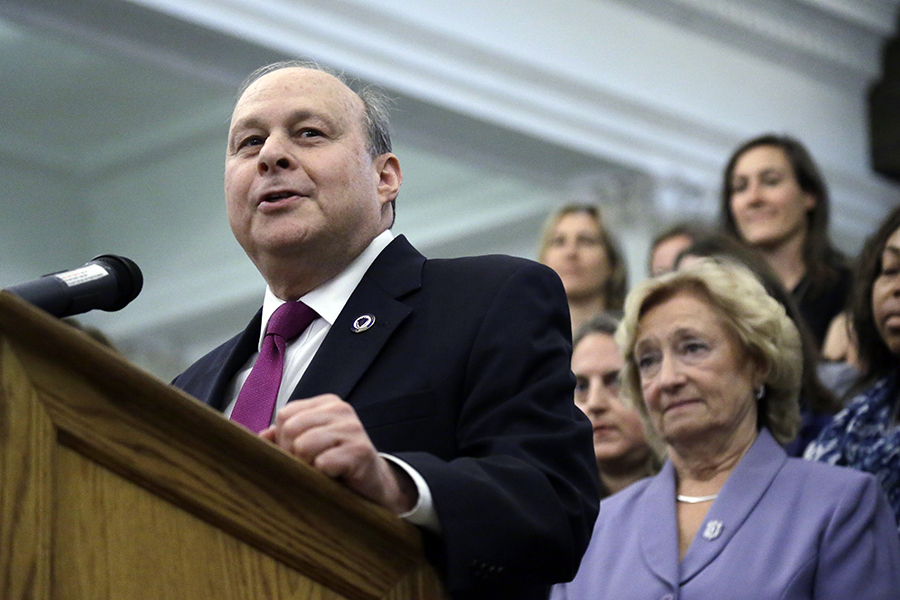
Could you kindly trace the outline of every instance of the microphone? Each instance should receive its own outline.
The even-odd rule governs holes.
[[[110,254],[106,254],[97,257],[83,266],[74,270],[49,274],[32,281],[19,284],[5,289],[53,315],[60,318],[81,314],[97,308],[106,311],[116,311],[125,307],[140,293],[143,283],[142,271],[134,262],[127,258]]]

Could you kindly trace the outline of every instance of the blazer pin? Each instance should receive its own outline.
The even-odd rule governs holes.
[[[719,537],[723,529],[724,525],[722,521],[716,520],[712,520],[707,522],[703,534],[703,538],[709,541],[712,541]]]
[[[355,333],[361,333],[371,328],[375,322],[375,316],[371,314],[365,314],[357,317],[351,326],[351,330]]]

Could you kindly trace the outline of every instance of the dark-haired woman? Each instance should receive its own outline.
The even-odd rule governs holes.
[[[802,144],[793,138],[769,134],[752,139],[742,144],[731,156],[724,173],[721,206],[725,230],[750,246],[758,250],[794,298],[806,323],[814,336],[817,346],[821,347],[833,319],[844,309],[851,287],[851,272],[842,254],[833,247],[828,234],[829,196],[825,182],[810,154]]]
[[[714,234],[713,230],[704,226],[682,221],[673,225],[661,231],[651,242],[648,268],[651,278],[674,270],[677,266],[678,257],[689,247],[699,240]]]
[[[883,488],[893,509],[896,518],[900,523],[900,206],[891,212],[878,230],[866,242],[860,255],[853,301],[853,320],[862,371],[857,387],[858,393],[847,406],[806,450],[805,458],[854,468],[874,474]]]
[[[664,450],[655,436],[649,438],[645,435],[640,413],[629,403],[619,397],[619,374],[625,363],[613,337],[622,318],[616,311],[605,311],[588,320],[576,333],[573,343],[572,370],[576,377],[575,402],[592,423],[594,450],[601,481],[601,498],[614,494],[640,479],[656,474],[661,466]]]

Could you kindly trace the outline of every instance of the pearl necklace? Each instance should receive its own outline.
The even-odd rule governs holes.
[[[680,502],[690,504],[694,504],[706,502],[713,501],[718,497],[718,493],[713,495],[701,496],[690,496],[678,494],[676,497],[677,501]]]

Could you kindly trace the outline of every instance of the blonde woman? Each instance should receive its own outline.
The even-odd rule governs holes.
[[[555,270],[564,284],[570,311],[573,333],[577,331],[592,316],[604,310],[621,310],[627,290],[627,269],[624,258],[615,241],[604,227],[600,211],[596,206],[574,204],[563,207],[551,215],[545,224],[538,255],[539,261]]]
[[[631,397],[666,445],[668,459],[657,476],[637,482],[603,502],[589,548],[573,582],[554,587],[554,600],[678,598],[682,600],[742,599],[753,600],[894,600],[900,587],[900,543],[890,509],[877,481],[869,474],[788,457],[780,445],[795,436],[798,424],[797,396],[801,377],[800,338],[792,321],[746,267],[704,259],[682,270],[645,282],[629,295],[617,340],[625,356],[622,392]]]

